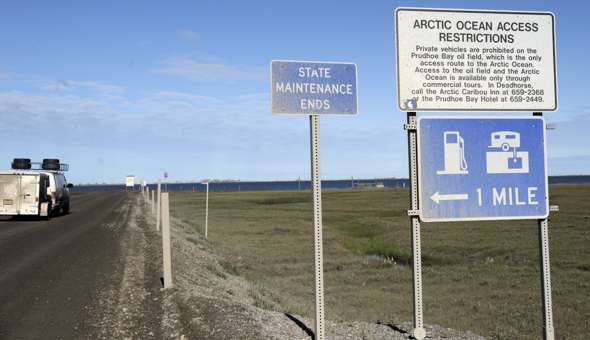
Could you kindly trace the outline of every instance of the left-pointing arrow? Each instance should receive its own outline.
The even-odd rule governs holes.
[[[467,200],[468,198],[468,194],[441,194],[437,191],[430,197],[432,200],[438,204],[442,201],[461,200]]]

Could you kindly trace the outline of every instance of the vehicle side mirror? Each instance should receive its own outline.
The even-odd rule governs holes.
[[[67,188],[72,188],[75,186],[71,183],[68,183],[67,186]]]

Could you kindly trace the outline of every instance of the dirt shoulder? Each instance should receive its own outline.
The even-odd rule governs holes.
[[[163,312],[167,321],[162,321],[162,325],[168,325],[169,329],[162,337],[175,336],[190,339],[246,339],[312,339],[313,320],[301,316],[284,313],[278,297],[280,293],[256,285],[239,276],[232,264],[217,254],[207,241],[188,224],[172,216],[171,224],[173,271],[174,288],[165,291]],[[397,325],[362,322],[337,322],[328,319],[326,323],[327,339],[410,339],[411,324],[407,323]],[[471,333],[460,332],[436,326],[426,326],[430,339],[483,339]],[[144,234],[154,235],[155,231],[155,220],[146,206],[142,206],[142,210],[148,218],[144,219]],[[154,241],[150,243],[159,246],[159,242]]]

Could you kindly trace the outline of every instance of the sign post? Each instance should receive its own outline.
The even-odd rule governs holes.
[[[413,8],[398,8],[395,13],[396,31],[398,108],[407,113],[407,120],[410,186],[410,208],[408,212],[412,229],[414,313],[414,337],[419,340],[426,338],[423,322],[420,222],[433,222],[478,220],[538,219],[541,262],[541,278],[545,340],[554,340],[552,312],[547,219],[549,211],[546,154],[545,122],[542,117],[496,117],[488,116],[466,117],[416,117],[416,111],[533,111],[535,116],[542,116],[541,111],[553,111],[557,109],[554,17],[553,13]]]
[[[357,115],[357,82],[356,65],[351,63],[307,62],[309,61],[271,61],[271,109],[273,113],[284,115],[296,115],[300,114],[309,115],[310,125],[310,142],[311,172],[313,204],[312,208],[314,235],[315,308],[315,340],[325,340],[324,308],[323,253],[320,160],[319,119],[321,115]]]
[[[310,142],[311,170],[313,205],[314,248],[315,288],[315,298],[316,302],[315,311],[315,325],[316,339],[325,339],[324,312],[324,292],[323,267],[322,207],[320,166],[319,116],[315,115],[310,115]]]
[[[415,112],[407,112],[408,139],[410,192],[410,210],[407,212],[410,217],[412,238],[413,260],[413,286],[414,328],[412,334],[417,340],[425,339],[426,333],[423,322],[423,308],[422,285],[421,250],[421,229],[420,220],[418,216],[419,207],[418,198],[418,181],[417,164],[418,160],[417,135],[416,130],[412,128],[415,127],[417,119]]]
[[[549,244],[548,225],[548,219],[546,217],[538,220],[539,245],[539,249],[541,257],[540,270],[542,293],[543,317],[544,340],[552,340],[555,338],[554,331],[552,309],[551,281],[550,270]],[[533,116],[542,116],[542,112],[534,112]]]

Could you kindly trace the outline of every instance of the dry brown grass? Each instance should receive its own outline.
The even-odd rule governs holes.
[[[499,221],[486,222],[423,224],[424,284],[425,321],[456,329],[471,330],[487,337],[501,339],[537,339],[541,337],[541,316],[537,226],[536,221]],[[324,191],[324,240],[326,303],[326,314],[329,319],[399,322],[412,320],[411,240],[407,208],[407,191],[399,189]],[[213,247],[232,263],[232,269],[276,296],[283,311],[312,317],[314,305],[312,228],[309,192],[240,192],[240,193],[210,193],[209,237]],[[550,217],[550,238],[555,324],[558,339],[586,339],[590,331],[590,220],[590,185],[557,185],[550,188],[551,204],[559,204],[561,211]],[[200,193],[173,193],[172,201],[173,214],[190,223],[201,233],[204,223],[204,195]],[[390,261],[368,260],[370,254],[386,256]]]

